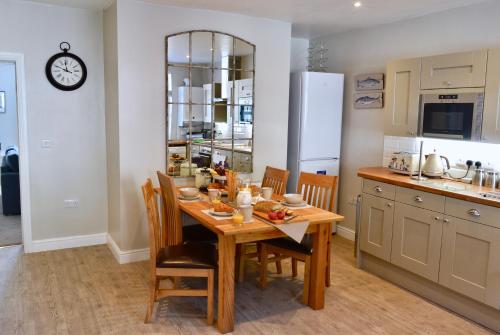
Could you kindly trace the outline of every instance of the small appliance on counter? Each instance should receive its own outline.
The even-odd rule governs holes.
[[[451,169],[448,158],[435,153],[430,154],[426,156],[426,160],[422,170],[424,175],[431,177],[437,177],[439,178],[443,176],[445,172]],[[446,168],[443,164],[443,159],[446,163]]]
[[[419,171],[419,154],[410,152],[396,152],[392,154],[391,162],[389,164],[389,170],[395,173],[408,175],[410,176],[417,175]]]

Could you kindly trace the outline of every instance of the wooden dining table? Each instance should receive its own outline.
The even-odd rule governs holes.
[[[236,244],[254,242],[286,236],[283,232],[255,216],[253,222],[244,224],[234,224],[231,218],[223,220],[217,220],[201,211],[211,208],[206,196],[199,201],[180,201],[179,206],[181,211],[195,219],[218,236],[218,301],[217,328],[222,333],[228,333],[234,330],[235,311],[234,307],[235,293],[235,272]],[[306,234],[313,234],[313,249],[311,267],[311,275],[308,305],[315,310],[324,309],[325,300],[325,286],[327,258],[328,248],[328,240],[333,222],[343,221],[344,217],[340,215],[314,207],[293,208],[294,213],[299,216],[301,220],[308,220],[310,223]]]

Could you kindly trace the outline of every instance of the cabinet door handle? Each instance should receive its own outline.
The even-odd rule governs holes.
[[[480,217],[480,212],[476,209],[470,209],[468,212],[469,215],[476,217]]]
[[[441,218],[439,216],[435,216],[434,219],[435,221],[439,221]]]
[[[392,208],[393,206],[393,204],[391,203],[387,203],[387,207]]]
[[[450,220],[446,218],[443,220],[445,223],[449,223],[450,221]]]
[[[380,186],[376,186],[374,189],[376,192],[381,193],[382,192],[382,188]]]
[[[452,85],[452,82],[450,81],[446,81],[445,80],[444,85],[448,86],[448,87]]]
[[[422,197],[420,196],[415,196],[414,200],[419,203],[422,203],[423,201]]]

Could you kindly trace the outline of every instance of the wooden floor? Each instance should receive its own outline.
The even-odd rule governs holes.
[[[203,298],[171,298],[160,303],[153,324],[143,324],[147,298],[146,281],[147,262],[143,262],[119,266],[106,246],[100,246],[24,255],[20,246],[0,248],[0,331],[2,335],[23,334],[217,334],[215,328],[206,326],[204,321],[206,304]],[[249,273],[245,282],[237,286],[236,299],[236,329],[234,334],[271,334],[275,335],[312,334],[491,334],[487,330],[374,276],[355,268],[352,253],[352,243],[336,236],[333,243],[332,286],[327,290],[326,305],[323,311],[314,311],[300,303],[302,287],[302,276],[299,267],[299,279],[290,279],[290,263],[285,263],[283,276],[275,275],[274,265],[270,265],[271,276],[268,288],[263,291],[256,287],[256,274]],[[204,283],[197,280],[185,281],[182,285],[199,286]],[[255,264],[249,264],[249,271],[256,268]]]

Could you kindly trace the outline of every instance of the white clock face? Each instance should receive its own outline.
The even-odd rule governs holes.
[[[55,81],[62,85],[67,86],[72,86],[78,83],[82,78],[83,70],[81,64],[71,57],[63,56],[56,59],[52,64],[51,69],[51,73]]]

